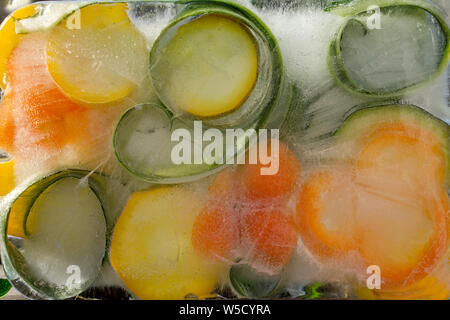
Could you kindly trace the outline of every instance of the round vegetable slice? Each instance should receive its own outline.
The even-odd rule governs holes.
[[[293,224],[286,213],[276,209],[256,210],[243,213],[241,220],[241,241],[243,248],[243,261],[256,270],[270,275],[274,275],[281,272],[282,268],[287,265],[297,246],[298,234]]]
[[[0,111],[0,148],[14,157],[16,166],[16,175],[20,180],[22,175],[28,176],[30,172],[35,173],[37,169],[47,173],[57,167],[79,166],[83,165],[89,168],[96,168],[99,163],[103,163],[112,153],[110,135],[105,133],[112,130],[123,107],[116,109],[94,109],[79,106],[63,94],[56,85],[48,71],[45,52],[47,37],[45,33],[38,32],[24,35],[12,52],[8,60],[7,67],[9,86],[2,97]]]
[[[345,178],[340,174],[319,171],[311,176],[305,183],[299,196],[297,204],[297,222],[303,242],[315,257],[321,260],[352,257],[352,252],[359,253],[365,265],[376,265],[380,267],[382,275],[382,287],[387,289],[408,285],[425,277],[442,259],[446,249],[448,217],[448,197],[442,189],[430,188],[423,190],[416,184],[414,189],[404,182],[399,182],[379,170],[377,179],[369,179],[364,175],[355,174],[351,180]],[[358,267],[358,263],[350,261],[351,267]]]
[[[335,134],[336,141],[344,146],[350,160],[355,163],[359,162],[361,168],[378,164],[389,170],[387,163],[395,171],[396,161],[401,161],[405,166],[401,171],[408,171],[412,176],[417,169],[427,175],[429,181],[431,176],[439,178],[435,183],[441,183],[447,188],[450,184],[450,139],[450,126],[442,120],[436,118],[419,107],[408,105],[396,104],[398,105],[377,105],[360,109],[350,114]],[[405,163],[406,159],[410,163]]]
[[[236,256],[236,251],[239,246],[239,215],[233,209],[226,206],[222,207],[212,204],[206,206],[197,217],[193,227],[192,242],[194,249],[202,256],[213,261],[223,261],[232,263]]]
[[[194,221],[202,206],[202,199],[196,194],[182,187],[154,189],[133,194],[115,227],[113,236],[111,252],[111,263],[129,289],[141,299],[182,299],[189,295],[194,295],[200,298],[211,296],[217,284],[223,268],[216,264],[207,262],[194,252],[191,242],[191,237]]]
[[[377,265],[381,269],[385,288],[393,287],[410,284],[426,276],[441,260],[445,253],[447,244],[448,208],[448,196],[443,190],[437,191],[427,188],[404,194],[405,184],[386,190],[385,185],[390,183],[388,175],[383,184],[371,182],[365,184],[358,188],[358,213],[356,217],[359,247],[361,255],[367,265]]]
[[[370,141],[363,149],[360,154],[357,162],[357,166],[360,174],[376,176],[381,169],[385,174],[389,174],[393,179],[399,179],[415,185],[421,184],[424,187],[429,187],[433,188],[435,184],[442,184],[445,178],[446,156],[439,143],[434,136],[425,130],[419,128],[397,123],[397,124],[386,125],[376,129],[371,135]]]
[[[208,164],[203,156],[204,147],[202,141],[198,142],[195,138],[192,126],[173,118],[171,114],[163,107],[151,104],[134,106],[124,113],[115,129],[113,142],[116,156],[119,161],[130,173],[143,180],[156,183],[175,183],[191,181],[213,173],[221,164],[216,164],[213,160]],[[194,164],[194,153],[199,151],[202,163]],[[184,151],[189,153],[187,159],[183,156],[184,161],[177,162],[180,154],[184,155]],[[172,139],[177,128],[182,135],[177,136],[179,140]],[[177,152],[177,146],[185,146]]]
[[[248,9],[230,2],[192,2],[187,4],[170,24],[163,31],[153,45],[150,56],[150,72],[156,93],[167,108],[182,119],[202,119],[207,126],[224,128],[237,127],[244,129],[261,127],[273,121],[278,127],[280,115],[284,118],[291,102],[292,90],[284,74],[280,50],[275,38],[265,24]]]
[[[30,5],[19,9],[15,11],[10,15],[4,19],[0,26],[0,47],[2,48],[0,51],[0,88],[5,90],[8,82],[6,75],[6,66],[8,57],[19,42],[21,37],[21,35],[16,32],[15,27],[15,21],[16,19],[29,17],[33,15],[38,11],[38,7],[35,5]]]
[[[331,69],[337,80],[342,86],[348,90],[368,95],[387,96],[397,95],[408,89],[429,81],[438,76],[447,66],[450,52],[449,47],[450,34],[442,12],[427,2],[415,1],[408,2],[383,1],[374,3],[380,8],[379,25],[375,24],[372,18],[373,12],[367,10],[372,3],[365,7],[361,5],[356,5],[361,11],[352,10],[354,15],[349,17],[337,33],[331,45],[329,59]]]
[[[193,228],[192,237],[192,244],[197,253],[213,261],[221,261],[230,264],[234,263],[238,255],[238,249],[240,245],[240,214],[238,208],[238,201],[239,185],[237,173],[234,169],[226,169],[217,175],[208,189],[207,203],[196,218]]]
[[[356,240],[355,235],[356,201],[354,187],[352,183],[353,177],[352,172],[341,172],[332,170],[316,171],[309,176],[302,186],[301,190],[297,199],[297,209],[296,224],[299,230],[303,242],[310,251],[319,259],[338,258],[344,251],[349,251],[354,249]]]
[[[68,21],[73,16],[68,17],[55,27],[51,31],[47,47],[47,60],[49,72],[56,83],[67,96],[80,103],[90,106],[103,106],[121,100],[131,94],[135,87],[141,85],[148,74],[148,52],[144,38],[132,24],[127,15],[127,4],[122,3],[114,4],[93,4],[80,9],[72,15],[79,15],[79,25],[73,26]]]
[[[106,252],[106,241],[107,225],[105,220],[111,209],[107,203],[101,176],[80,170],[67,170],[21,185],[1,201],[1,238],[2,260],[7,277],[20,292],[29,297],[43,299],[62,299],[75,296],[90,286],[97,277]],[[9,228],[10,217],[22,218],[23,238],[20,245],[14,245],[6,235]]]
[[[165,37],[158,43],[166,47],[153,49],[163,52],[158,58],[152,61],[151,70],[153,82],[162,100],[166,105],[200,117],[207,117],[216,116],[230,112],[241,106],[253,88],[257,78],[258,55],[255,41],[250,31],[238,20],[224,15],[212,14],[192,18],[169,29],[171,38]]]
[[[64,118],[79,107],[63,95],[55,85],[48,72],[45,60],[45,47],[47,40],[45,35],[38,33],[23,36],[10,55],[7,65],[7,74],[10,87],[2,98],[0,111],[5,119],[1,122],[0,135],[2,148],[17,158],[22,155],[28,157],[32,154],[31,150],[35,150],[37,146],[48,149],[58,149],[62,148],[66,136],[64,130]],[[32,79],[29,74],[33,74]]]
[[[270,140],[265,140],[252,147],[249,152],[257,151],[259,155],[259,159],[257,164],[247,164],[242,169],[242,179],[245,194],[248,198],[253,200],[270,199],[288,196],[294,189],[301,172],[299,161],[293,153],[285,144],[280,141]],[[267,156],[270,156],[271,164],[266,164],[261,163],[261,158],[264,154],[263,148],[267,149]],[[278,148],[272,147],[277,144]]]

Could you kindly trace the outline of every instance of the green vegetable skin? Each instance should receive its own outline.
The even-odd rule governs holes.
[[[364,95],[384,97],[395,96],[418,87],[436,78],[446,69],[450,56],[450,35],[445,14],[431,4],[420,0],[404,1],[389,1],[385,0],[373,1],[362,0],[349,3],[340,3],[330,6],[326,9],[347,18],[336,34],[330,46],[329,59],[329,67],[337,82],[347,90]],[[398,45],[402,51],[402,44],[397,42],[393,43],[385,50],[390,54],[388,58],[379,55],[380,61],[374,62],[369,57],[371,52],[383,52],[376,44],[383,45],[377,37],[384,35],[384,39],[388,40],[390,36],[399,34],[399,21],[404,24],[404,33],[415,28],[423,33],[428,31],[434,38],[430,40],[428,35],[423,35],[425,41],[431,41],[428,45],[437,46],[431,49],[423,42],[422,57],[440,57],[439,62],[429,62],[430,66],[422,66],[426,71],[416,70],[423,65],[415,65],[416,75],[411,76],[405,72],[401,63],[394,59]],[[381,29],[371,30],[366,23],[375,11],[366,11],[373,5],[380,7],[380,17]],[[362,65],[357,66],[345,60],[351,60],[358,55],[362,55],[359,60],[366,58],[366,62],[358,61]],[[430,16],[436,20],[437,24],[430,23]],[[372,71],[364,74],[363,69],[368,69],[372,67]],[[418,46],[420,42],[416,42],[411,46]],[[360,53],[364,50],[368,50],[366,54]],[[378,63],[378,66],[370,66],[374,63]],[[421,29],[425,23],[426,30]],[[370,49],[371,44],[376,47]],[[408,62],[414,58],[407,58]],[[400,19],[405,19],[403,23]],[[430,55],[430,50],[434,50]]]
[[[47,176],[43,178],[34,178],[20,186],[1,200],[0,207],[0,244],[2,261],[6,276],[9,278],[17,289],[24,294],[30,297],[42,299],[62,299],[71,297],[78,294],[89,287],[96,278],[103,260],[103,256],[106,255],[107,245],[106,236],[112,224],[112,211],[116,209],[111,207],[111,199],[107,199],[105,184],[107,178],[98,174],[80,170],[67,170]],[[41,195],[49,188],[67,178],[78,179],[80,184],[84,179],[97,199],[103,213],[105,238],[103,238],[105,248],[102,257],[98,257],[99,261],[98,269],[96,274],[90,273],[91,277],[83,280],[79,287],[73,288],[69,290],[63,287],[55,286],[39,278],[35,278],[23,254],[8,240],[7,231],[9,217],[12,207],[19,211],[15,214],[23,215],[24,228],[26,228],[28,216]],[[39,214],[38,210],[35,214]]]
[[[12,287],[8,280],[6,279],[0,279],[0,298],[1,298],[7,294]]]

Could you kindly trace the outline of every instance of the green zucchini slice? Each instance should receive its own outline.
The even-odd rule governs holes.
[[[348,17],[336,34],[330,46],[329,59],[330,70],[339,84],[350,91],[365,95],[387,97],[400,95],[406,91],[433,80],[445,69],[448,63],[450,54],[449,44],[450,36],[447,22],[442,18],[446,15],[429,4],[418,1],[363,1],[350,4],[351,9],[345,10],[345,6],[334,11]],[[378,14],[375,10],[367,11],[371,4],[380,7]]]
[[[283,85],[284,73],[281,52],[274,36],[263,22],[251,12],[245,8],[230,2],[186,1],[186,5],[178,15],[161,33],[153,45],[150,55],[150,71],[153,86],[162,103],[177,117],[190,120],[200,119],[208,126],[225,128],[236,127],[247,129],[262,127],[277,110],[286,106],[278,104]]]
[[[47,299],[63,299],[75,296],[86,289],[95,281],[103,264],[107,246],[107,237],[113,227],[106,221],[110,219],[113,208],[108,204],[105,186],[105,177],[98,174],[80,170],[67,170],[42,178],[35,179],[18,187],[2,200],[0,206],[0,244],[2,261],[6,275],[18,291],[30,298]],[[16,215],[22,218],[25,236],[21,238],[12,238],[8,236],[7,231],[10,218]]]
[[[174,118],[172,114],[163,107],[153,104],[133,106],[123,115],[115,129],[113,141],[116,158],[125,169],[138,178],[148,182],[166,184],[188,182],[213,173],[225,163],[226,149],[223,147],[223,153],[217,156],[222,156],[220,162],[213,158],[208,159],[204,157],[205,144],[200,136],[200,140],[195,139],[195,129],[193,123]],[[176,162],[171,154],[175,151],[178,156],[182,150],[177,151],[176,146],[182,142],[173,135],[178,128],[187,135],[179,138],[185,140],[190,154],[188,161],[181,163]],[[245,149],[245,139],[239,143],[239,150]],[[195,160],[195,152],[200,153],[200,162]],[[202,131],[208,129],[202,127]],[[220,132],[225,137],[224,132]]]

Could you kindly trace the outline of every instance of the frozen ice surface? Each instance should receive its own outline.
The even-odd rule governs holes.
[[[277,5],[284,6],[283,1],[272,1],[270,6],[262,9],[245,0],[235,1],[249,8],[262,18],[277,38],[283,55],[286,70],[289,77],[300,89],[301,98],[297,111],[289,122],[293,123],[293,129],[288,133],[287,140],[301,162],[303,171],[302,179],[317,167],[336,168],[330,164],[336,154],[330,138],[333,132],[338,129],[348,112],[358,105],[370,102],[380,102],[381,100],[353,95],[336,84],[328,69],[327,61],[329,45],[334,33],[342,22],[343,18],[321,10],[310,1],[304,1],[305,5],[299,8],[287,7],[276,9]],[[342,268],[342,261],[329,265],[325,265],[314,259],[299,239],[297,250],[286,270],[288,280],[286,286],[296,290],[314,281],[325,282],[340,282],[345,283],[354,280],[356,272],[350,268]],[[448,76],[445,72],[441,77],[418,89],[407,93],[401,97],[402,101],[420,106],[445,121],[450,122]],[[149,47],[176,14],[176,7],[168,4],[137,3],[132,6],[131,18],[148,42]],[[122,110],[137,103],[155,100],[154,93],[144,89],[150,87],[150,80],[145,79],[139,90],[123,102]],[[91,168],[120,177],[125,174],[117,166],[107,169],[112,150],[108,149]],[[97,284],[123,285],[109,265],[105,265]],[[92,130],[99,136],[99,140],[108,138],[112,130],[110,122],[108,131],[104,130],[105,126],[99,117],[99,122],[92,122]],[[204,194],[213,177],[186,186]],[[128,191],[141,189],[149,184],[131,183],[127,186]],[[434,0],[449,12],[450,6],[448,0]],[[33,164],[24,170],[23,176],[35,171],[37,166]],[[357,253],[348,255],[350,260],[359,262],[360,258]],[[48,157],[49,154],[37,152],[36,159]],[[61,162],[66,164],[76,164],[73,159]],[[255,202],[246,205],[258,208],[259,203]],[[139,143],[129,148],[140,148]],[[97,150],[103,145],[99,142]],[[224,198],[225,203],[232,200]],[[94,117],[98,111],[92,111]],[[128,176],[129,181],[135,181]],[[385,50],[381,54],[390,52]]]

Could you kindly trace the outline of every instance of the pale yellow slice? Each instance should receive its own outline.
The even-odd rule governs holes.
[[[121,100],[130,95],[135,87],[141,85],[149,73],[148,68],[148,50],[145,40],[129,20],[127,13],[127,4],[119,3],[115,4],[97,4],[84,7],[68,17],[52,30],[47,47],[47,63],[51,75],[62,91],[70,98],[84,105],[93,106],[100,106]]]
[[[195,218],[202,207],[202,199],[196,194],[181,187],[155,189],[136,193],[132,195],[115,228],[112,241],[111,254],[112,265],[129,289],[141,299],[182,299],[189,295],[194,295],[201,298],[210,296],[216,286],[222,270],[221,266],[205,261],[194,252],[191,242],[192,229]]]
[[[220,115],[232,111],[241,106],[252,90],[257,78],[258,58],[257,49],[254,38],[243,25],[236,20],[220,15],[205,15],[179,27],[176,33],[164,49],[160,51],[159,56],[152,59],[151,72],[154,83],[163,101],[171,108],[181,110],[197,116],[208,117]]]

